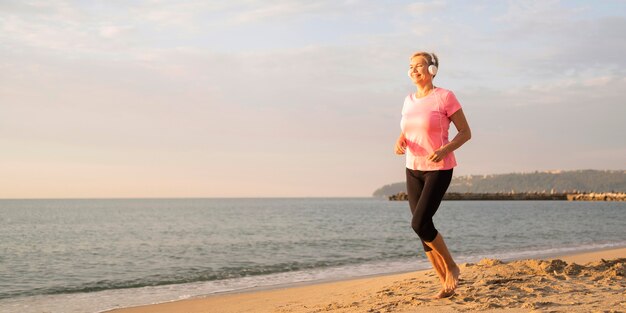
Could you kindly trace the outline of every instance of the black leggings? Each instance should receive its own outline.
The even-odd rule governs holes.
[[[406,177],[407,193],[412,216],[411,226],[421,240],[425,251],[427,252],[433,250],[424,242],[432,242],[436,237],[438,232],[434,225],[432,220],[451,181],[453,169],[446,170],[424,171],[407,169],[406,170]]]

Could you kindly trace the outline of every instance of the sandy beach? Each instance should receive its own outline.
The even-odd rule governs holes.
[[[541,259],[530,259],[505,262],[494,259],[484,259],[479,262],[461,264],[461,282],[455,295],[449,298],[436,300],[429,298],[441,288],[436,274],[430,270],[313,284],[247,292],[223,294],[159,304],[113,310],[109,313],[178,313],[292,312],[296,313],[313,312],[402,312],[559,312],[626,312],[626,248],[622,248]]]

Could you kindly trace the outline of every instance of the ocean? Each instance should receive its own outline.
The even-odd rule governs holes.
[[[0,312],[47,313],[100,312],[115,308],[183,299],[218,293],[245,290],[305,282],[333,280],[430,268],[420,243],[410,226],[410,213],[407,202],[370,198],[291,198],[195,199],[110,199],[0,200]],[[444,237],[457,263],[474,262],[486,257],[506,260],[586,251],[605,248],[626,246],[626,202],[514,201],[443,201],[435,217],[435,224]]]

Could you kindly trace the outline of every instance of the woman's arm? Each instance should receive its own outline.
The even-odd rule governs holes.
[[[471,138],[471,131],[465,116],[461,108],[454,113],[450,116],[450,120],[453,122],[458,132],[456,136],[447,144],[436,151],[427,158],[433,162],[438,162],[442,160],[449,153],[459,148],[460,147]]]
[[[406,141],[403,132],[401,132],[396,142],[394,149],[395,154],[401,155],[405,153],[406,147]]]

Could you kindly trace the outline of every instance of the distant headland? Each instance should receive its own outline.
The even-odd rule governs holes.
[[[444,195],[443,200],[557,200],[580,201],[626,201],[626,193],[553,193],[533,192],[513,193],[515,192],[503,193],[457,193],[451,192]],[[388,197],[389,200],[398,201],[408,200],[408,196],[405,192],[401,192]]]
[[[622,199],[626,189],[626,170],[578,170],[566,171],[557,170],[553,171],[537,171],[529,173],[517,173],[482,175],[454,176],[445,199],[452,200],[566,200],[609,200]],[[373,196],[387,198],[394,196],[401,198],[399,194],[406,193],[405,181],[392,184],[386,185],[374,191]]]

